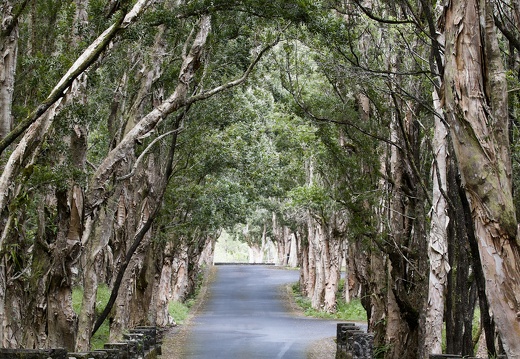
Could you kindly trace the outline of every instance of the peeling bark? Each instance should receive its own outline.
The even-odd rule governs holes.
[[[517,238],[517,225],[511,185],[511,167],[509,154],[507,93],[504,73],[501,62],[493,19],[492,5],[489,1],[458,0],[451,1],[445,9],[446,43],[446,65],[444,77],[444,101],[448,120],[451,126],[454,148],[467,198],[470,205],[483,270],[486,281],[486,294],[499,332],[509,359],[520,358],[520,288],[520,251]]]
[[[12,12],[13,5],[11,1],[4,1],[4,5],[0,5],[0,14],[2,15],[0,23],[0,31],[2,34],[0,37],[0,140],[4,138],[10,131],[12,126],[12,115],[11,113],[17,60],[18,52],[18,23]]]
[[[136,141],[151,131],[169,114],[185,105],[186,100],[189,88],[196,71],[200,65],[200,59],[205,43],[210,31],[210,16],[204,16],[200,21],[198,34],[192,44],[191,49],[183,61],[179,75],[179,82],[175,90],[170,97],[145,116],[131,129],[108,155],[96,171],[90,185],[91,190],[88,195],[88,200],[86,204],[87,215],[92,215],[98,207],[104,203],[104,198],[107,192],[106,188],[110,183],[109,179],[116,169],[117,165],[133,150]]]
[[[173,266],[174,259],[169,245],[167,245],[164,256],[156,297],[156,306],[157,310],[156,325],[161,327],[165,327],[176,324],[174,318],[169,315],[168,306],[171,299],[172,288]]]
[[[434,162],[432,174],[433,182],[433,202],[434,206],[431,211],[431,222],[428,251],[430,267],[428,297],[428,301],[426,309],[424,354],[442,354],[442,334],[445,305],[445,294],[447,282],[447,276],[451,268],[448,262],[448,249],[447,230],[449,219],[447,212],[447,201],[444,196],[447,192],[447,138],[448,132],[445,125],[436,117],[433,143],[434,157]],[[438,96],[435,91],[434,96],[434,105],[437,110],[437,116],[443,117]]]

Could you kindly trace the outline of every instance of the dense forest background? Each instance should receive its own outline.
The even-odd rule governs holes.
[[[429,353],[474,354],[476,348],[491,356],[503,351],[511,359],[520,357],[520,259],[517,223],[519,174],[520,4],[517,0],[386,1],[358,0],[210,0],[2,0],[0,7],[0,340],[3,347],[63,347],[79,351],[89,349],[92,334],[105,322],[113,339],[134,325],[172,325],[167,303],[184,300],[192,291],[202,268],[212,263],[215,241],[224,230],[248,244],[256,261],[261,261],[270,242],[277,247],[277,264],[300,267],[300,291],[310,298],[314,308],[335,312],[337,296],[360,299],[368,314],[369,330],[374,332],[379,358],[427,358]],[[96,291],[104,285],[112,291],[106,308],[97,308]],[[83,298],[79,315],[72,309],[72,291],[81,287]],[[346,286],[338,293],[342,262],[346,268]]]

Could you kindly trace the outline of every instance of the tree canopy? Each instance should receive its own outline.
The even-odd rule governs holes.
[[[443,321],[448,332],[445,352],[473,356],[478,338],[471,335],[475,308],[480,307],[479,327],[486,333],[479,345],[493,355],[503,349],[511,359],[520,356],[517,340],[520,278],[516,214],[518,207],[518,162],[519,12],[516,2],[457,0],[441,3],[399,1],[233,1],[78,0],[56,1],[7,0],[0,4],[0,270],[0,341],[4,347],[66,347],[85,351],[90,345],[90,337],[108,317],[113,339],[131,325],[172,324],[167,312],[167,302],[187,297],[203,264],[210,263],[216,239],[224,229],[261,252],[270,240],[277,248],[277,263],[297,265],[301,272],[300,289],[316,308],[335,311],[337,296],[361,298],[381,358],[424,358],[440,351]],[[103,282],[113,293],[102,315],[96,309],[95,292]],[[75,286],[84,288],[81,313],[74,313],[69,296]],[[342,266],[347,272],[343,293],[339,293]],[[501,342],[494,340],[495,327]]]

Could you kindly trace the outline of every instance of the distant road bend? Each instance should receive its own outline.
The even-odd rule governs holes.
[[[336,321],[320,320],[303,317],[296,317],[290,314],[284,301],[284,294],[280,289],[281,285],[297,282],[299,274],[297,271],[285,270],[270,266],[227,265],[216,267],[216,278],[210,285],[205,303],[198,314],[184,330],[182,342],[182,359],[261,359],[307,359],[306,352],[313,343],[325,338],[336,337]],[[165,350],[162,357],[166,359],[172,359]],[[176,341],[175,335],[171,340]]]

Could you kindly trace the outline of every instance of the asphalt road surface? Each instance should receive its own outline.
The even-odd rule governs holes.
[[[209,287],[206,301],[200,313],[194,318],[189,330],[184,348],[185,358],[216,359],[264,359],[304,359],[309,346],[324,338],[336,337],[336,321],[314,319],[291,315],[284,297],[283,284],[296,282],[299,275],[298,271],[280,269],[270,266],[227,265],[217,267],[216,277]]]

